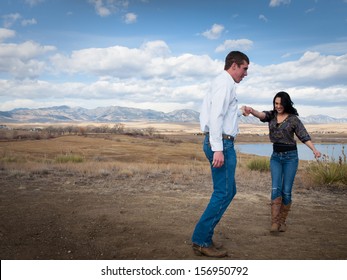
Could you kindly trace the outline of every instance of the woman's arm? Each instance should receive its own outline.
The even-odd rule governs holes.
[[[304,143],[304,144],[312,150],[315,157],[316,158],[318,158],[322,155],[321,154],[315,147],[311,140],[309,140]]]
[[[248,107],[250,111],[251,114],[256,117],[260,119],[258,120],[264,120],[266,116],[267,115],[263,112],[260,112],[251,107]]]
[[[321,155],[321,154],[315,147],[312,141],[310,136],[305,127],[298,117],[297,117],[294,119],[296,124],[295,127],[295,133],[296,135],[300,140],[302,142],[309,148],[313,151],[315,158],[319,158]]]

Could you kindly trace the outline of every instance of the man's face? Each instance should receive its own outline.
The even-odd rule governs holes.
[[[242,79],[246,76],[247,76],[248,67],[248,63],[244,61],[240,66],[235,63],[231,66],[232,70],[232,74],[231,74],[235,82],[236,83],[240,83]]]

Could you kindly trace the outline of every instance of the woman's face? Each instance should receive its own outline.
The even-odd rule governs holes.
[[[284,112],[284,108],[281,104],[281,97],[276,97],[275,100],[275,109],[279,114],[283,114]]]

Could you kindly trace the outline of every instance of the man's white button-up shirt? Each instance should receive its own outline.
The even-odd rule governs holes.
[[[224,70],[221,74],[217,76],[211,85],[211,89],[204,98],[202,105],[200,116],[200,127],[203,132],[208,132],[212,151],[223,151],[223,147],[222,134],[226,134],[235,137],[238,133],[238,122],[237,118],[242,115],[242,111],[238,109],[238,102],[236,92],[236,84],[230,74]]]

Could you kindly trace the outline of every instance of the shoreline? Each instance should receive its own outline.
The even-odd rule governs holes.
[[[200,128],[199,123],[178,123],[156,122],[150,122],[144,121],[142,122],[121,122],[124,126],[125,130],[145,130],[149,128],[153,129],[156,134],[177,138],[178,137],[189,138],[193,140],[198,136],[202,135]],[[335,143],[347,144],[347,123],[334,123],[330,124],[306,124],[305,127],[311,136],[314,143],[326,143],[337,144]],[[239,126],[239,133],[236,139],[237,143],[269,143],[268,128],[267,124],[245,124],[241,123]],[[100,127],[105,126],[112,127],[117,123],[105,123],[81,122],[77,123],[63,122],[61,123],[4,123],[5,128],[0,129],[0,131],[15,130],[19,130],[23,129],[28,130],[43,129],[51,126],[56,127],[64,127],[73,126],[82,127],[91,126]]]

